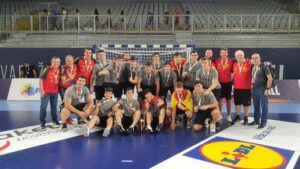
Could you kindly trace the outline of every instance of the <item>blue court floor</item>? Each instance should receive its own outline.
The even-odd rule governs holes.
[[[178,126],[175,131],[165,129],[157,134],[141,134],[137,132],[131,135],[120,135],[114,132],[106,139],[98,132],[91,133],[89,138],[86,138],[81,135],[74,137],[18,151],[7,154],[0,155],[0,169],[79,169],[83,168],[90,169],[125,169],[129,168],[140,169],[149,168],[163,161],[197,143],[213,135],[204,130],[199,133],[195,133],[191,130],[186,129],[182,126]],[[30,101],[26,102],[22,101],[0,101],[0,152],[5,139],[4,133],[6,131],[40,124],[39,119],[39,102]],[[270,104],[269,115],[269,119],[273,119],[277,120],[300,123],[300,104],[296,103],[276,103]],[[222,127],[216,131],[219,132],[230,126],[223,117]],[[51,122],[50,113],[47,113],[47,122]],[[295,168],[300,168],[300,161],[299,158]]]

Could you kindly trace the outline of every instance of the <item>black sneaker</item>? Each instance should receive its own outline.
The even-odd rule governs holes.
[[[86,124],[86,122],[82,120],[79,120],[78,123],[78,125],[82,125]]]
[[[254,121],[248,124],[249,125],[259,125],[260,123]]]
[[[264,125],[260,124],[258,127],[258,129],[261,129],[265,127]]]
[[[163,129],[163,124],[158,124],[157,128],[156,129],[157,132],[161,131],[162,127]]]
[[[86,119],[88,121],[90,121],[91,119],[88,115]]]
[[[233,123],[240,121],[241,120],[239,115],[236,115],[236,116],[232,122],[235,122]]]
[[[134,127],[129,127],[127,130],[128,133],[130,134],[134,132]]]
[[[53,121],[53,124],[56,125],[60,125],[60,122],[56,121]]]
[[[42,123],[41,126],[42,129],[45,129],[46,127],[45,123]]]
[[[118,125],[117,124],[117,128],[120,133],[125,133],[127,131],[122,127],[124,126]]]
[[[243,125],[248,125],[248,116],[245,116],[244,118]]]
[[[67,124],[65,122],[62,126],[62,131],[65,132],[68,130]]]

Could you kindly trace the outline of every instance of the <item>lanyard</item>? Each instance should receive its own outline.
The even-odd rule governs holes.
[[[256,79],[257,71],[260,69],[259,66],[254,66],[252,72],[252,83],[254,84]]]
[[[75,88],[76,92],[76,96],[78,100],[79,102],[82,97],[83,91],[84,90],[80,90],[80,91]]]
[[[244,60],[241,65],[240,65],[239,61],[238,63],[239,72],[241,75],[243,67],[244,63]]]
[[[167,74],[164,76],[168,77],[166,79],[166,86],[167,86],[170,76],[170,72],[167,76]]]
[[[200,98],[198,102],[198,106],[201,106],[201,103],[203,95],[198,95]]]
[[[121,67],[117,68],[116,66],[115,71],[116,75],[117,73],[117,78],[119,78],[120,70],[121,72]]]
[[[91,61],[87,62],[85,59],[86,72],[88,72],[91,66]]]
[[[177,94],[178,100],[181,105],[182,99],[182,94]]]
[[[203,68],[203,73],[205,80],[208,80],[210,72],[210,68],[207,73],[207,75],[204,70]]]
[[[55,84],[58,84],[58,71],[57,70],[53,70],[54,80],[55,78]]]
[[[191,71],[196,64],[197,63],[192,63],[194,64],[190,63],[189,72]]]
[[[228,58],[226,58],[225,63],[226,64],[223,64],[223,60],[221,59],[222,70],[224,71],[226,68],[228,62]]]
[[[148,85],[150,86],[150,83],[152,75],[151,72],[149,76],[145,75],[147,76]]]

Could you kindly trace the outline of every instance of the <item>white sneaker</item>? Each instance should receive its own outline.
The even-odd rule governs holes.
[[[84,137],[89,137],[90,130],[87,125],[84,125],[83,128]]]
[[[110,133],[110,129],[109,128],[105,128],[103,134],[104,137],[108,137],[108,136]]]
[[[228,116],[227,117],[227,122],[232,122],[232,119],[230,115]]]
[[[204,125],[207,129],[209,127],[209,123],[210,119],[208,118],[206,118],[204,124]]]
[[[153,133],[153,130],[151,126],[147,126],[145,130],[147,133]]]
[[[210,131],[211,133],[215,133],[216,131],[216,127],[215,123],[211,123],[210,126]]]

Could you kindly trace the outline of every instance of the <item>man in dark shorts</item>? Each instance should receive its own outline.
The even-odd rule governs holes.
[[[90,93],[88,88],[86,87],[85,86],[86,78],[83,76],[78,76],[76,83],[76,85],[69,87],[66,91],[64,97],[64,106],[61,111],[61,119],[63,124],[62,128],[63,132],[67,130],[67,126],[66,121],[70,116],[73,113],[77,114],[80,118],[78,124],[85,124],[84,120],[90,115],[93,109],[93,97]]]
[[[97,62],[94,66],[93,69],[90,84],[90,88],[91,94],[93,90],[95,92],[96,100],[100,100],[103,98],[104,94],[104,84],[103,86],[104,80],[104,75],[101,75],[100,72],[110,64],[110,62],[107,58],[106,60],[106,55],[104,50],[99,50],[97,53],[97,58],[98,58]]]
[[[90,131],[95,125],[105,128],[103,132],[103,136],[107,138],[110,133],[111,129],[113,125],[113,111],[112,109],[116,102],[112,99],[113,93],[113,89],[111,88],[105,88],[104,97],[103,99],[102,99],[96,104],[95,109],[93,112],[93,116],[92,118],[87,125],[85,125],[83,129],[84,131],[84,136],[87,137],[89,136]]]
[[[194,122],[194,131],[200,131],[203,127],[206,119],[208,118],[212,119],[211,123],[210,124],[210,132],[216,132],[216,124],[220,118],[221,114],[218,105],[218,103],[212,92],[209,92],[208,95],[204,95],[205,89],[204,91],[203,86],[200,82],[196,82],[195,87],[194,85],[195,91],[194,89],[193,97],[194,111],[197,112]]]
[[[250,110],[251,100],[251,82],[252,78],[251,71],[251,64],[250,60],[246,59],[245,60],[245,55],[243,51],[239,50],[235,52],[235,57],[237,61],[233,64],[233,71],[234,91],[234,101],[236,109],[237,114],[233,121],[233,123],[234,123],[241,120],[240,119],[241,108],[243,104],[244,110],[244,119],[243,124],[246,125],[248,124],[248,115]]]
[[[139,104],[137,100],[133,99],[134,92],[132,88],[128,88],[126,91],[126,98],[123,98],[118,101],[114,106],[113,109],[115,112],[115,116],[117,124],[118,129],[120,133],[125,133],[125,132],[129,133],[133,133],[134,132],[134,128],[139,121],[141,116],[140,108]]]
[[[219,100],[219,107],[221,111],[222,109],[222,98],[225,98],[226,100],[227,116],[227,120],[228,122],[232,122],[231,113],[231,108],[232,88],[232,72],[233,60],[229,57],[228,56],[228,49],[224,48],[221,48],[220,51],[220,57],[216,59],[214,63],[215,65],[215,67],[218,73],[218,78],[221,85],[221,96]]]
[[[158,132],[162,129],[165,116],[165,108],[163,107],[164,103],[164,101],[157,96],[154,96],[150,90],[145,90],[145,98],[144,102],[142,106],[142,112],[143,112],[146,124],[145,128],[145,132],[149,133],[153,133],[153,128],[154,130],[154,131]]]

